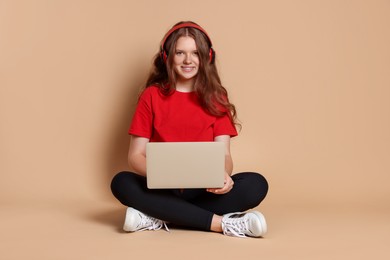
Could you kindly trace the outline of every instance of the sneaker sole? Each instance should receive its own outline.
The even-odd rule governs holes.
[[[261,231],[260,230],[259,234],[255,234],[257,238],[258,237],[261,237],[267,233],[267,225],[264,215],[259,212],[255,211],[250,212],[254,214],[257,216],[260,223]]]
[[[135,219],[135,216],[137,216],[137,214],[136,210],[130,207],[128,207],[126,211],[125,220],[125,222],[123,226],[123,230],[127,232],[132,232],[137,231],[131,228],[132,227],[134,226]]]

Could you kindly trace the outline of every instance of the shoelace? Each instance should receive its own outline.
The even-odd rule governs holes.
[[[222,222],[223,226],[223,234],[226,235],[240,237],[246,237],[245,232],[245,231],[249,231],[248,220],[248,219],[245,215],[244,217],[232,219],[228,218]]]
[[[165,222],[161,220],[145,215],[141,216],[141,221],[139,225],[140,226],[144,228],[139,229],[139,231],[148,230],[155,230],[155,231],[160,229],[164,226],[167,232],[168,231],[169,233],[169,230]]]

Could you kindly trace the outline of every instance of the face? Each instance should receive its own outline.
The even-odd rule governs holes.
[[[176,48],[173,61],[173,66],[176,73],[179,81],[193,81],[196,77],[199,67],[199,58],[197,49],[196,44],[194,39],[188,36],[184,37],[184,36],[178,39],[176,43]]]

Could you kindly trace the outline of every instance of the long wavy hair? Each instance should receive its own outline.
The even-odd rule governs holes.
[[[196,44],[200,62],[198,71],[194,85],[194,90],[199,98],[200,106],[211,114],[218,117],[228,115],[233,124],[241,126],[237,121],[237,114],[235,106],[229,102],[227,90],[222,86],[215,62],[215,51],[213,54],[214,56],[211,62],[209,53],[211,48],[209,38],[201,31],[195,28],[189,27],[184,27],[175,31],[167,38],[163,47],[168,56],[165,62],[159,53],[155,55],[152,69],[146,82],[145,88],[152,86],[158,86],[164,95],[169,95],[174,92],[177,79],[173,66],[173,55],[168,54],[175,53],[176,43],[180,37],[189,36],[194,39]],[[183,23],[190,23],[197,24],[190,21],[176,23],[172,28]]]

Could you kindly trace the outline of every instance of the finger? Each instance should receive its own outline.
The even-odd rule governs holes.
[[[224,187],[220,189],[216,189],[216,191],[215,189],[216,193],[221,194],[227,193],[230,189],[230,186],[229,185],[225,185]]]
[[[228,192],[232,189],[234,182],[230,179],[226,180],[225,179],[224,186],[221,188],[211,188],[205,189],[209,192],[217,194],[223,194]]]

